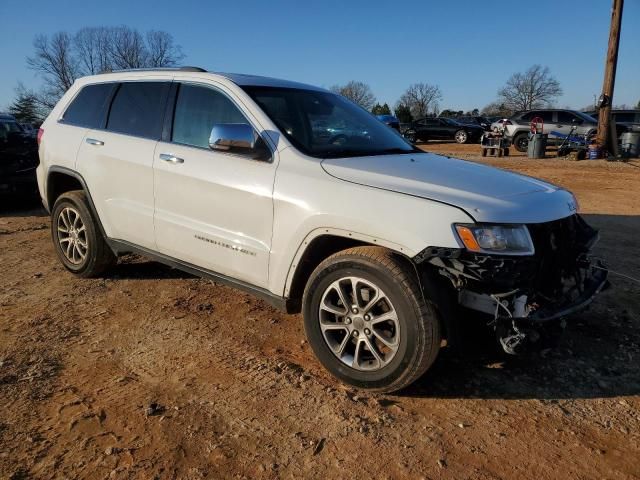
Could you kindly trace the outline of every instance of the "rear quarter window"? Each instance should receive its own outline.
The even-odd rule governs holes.
[[[84,86],[72,101],[61,118],[61,122],[68,124],[90,128],[102,128],[107,105],[113,91],[117,85],[116,83],[104,83]]]
[[[121,84],[112,103],[106,128],[110,131],[141,137],[153,139],[160,139],[166,101],[170,84],[169,82],[130,82]]]

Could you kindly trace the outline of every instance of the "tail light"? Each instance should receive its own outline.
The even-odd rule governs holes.
[[[42,137],[44,133],[44,129],[43,128],[39,128],[37,135],[37,140],[38,146],[40,145]]]

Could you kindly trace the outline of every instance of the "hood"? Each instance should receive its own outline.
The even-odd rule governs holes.
[[[368,186],[424,198],[461,208],[477,222],[512,223],[540,223],[559,219],[574,214],[577,208],[575,199],[571,193],[556,186],[534,178],[471,162],[429,153],[417,153],[413,155],[408,154],[329,159],[324,160],[321,165],[327,173],[342,180]]]

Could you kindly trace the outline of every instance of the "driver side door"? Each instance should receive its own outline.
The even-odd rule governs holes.
[[[173,109],[168,114],[172,119],[170,130],[156,146],[153,163],[155,200],[155,231],[157,247],[160,253],[187,263],[255,286],[266,287],[268,282],[268,270],[273,218],[273,189],[276,166],[273,156],[268,160],[253,160],[243,155],[214,150],[209,147],[209,137],[214,124],[243,123],[251,125],[247,117],[227,93],[208,85],[188,83],[179,83]]]

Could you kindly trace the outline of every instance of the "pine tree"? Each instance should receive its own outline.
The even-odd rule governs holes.
[[[385,103],[381,105],[377,102],[372,109],[372,114],[377,115],[391,115],[391,111],[387,103]]]
[[[15,117],[17,121],[21,123],[38,124],[42,122],[42,118],[40,114],[37,100],[35,94],[26,90],[21,86],[16,89],[17,97],[9,107],[9,113]]]
[[[401,123],[409,123],[413,121],[413,117],[411,113],[411,109],[405,104],[399,103],[396,107],[394,111],[395,115]]]

